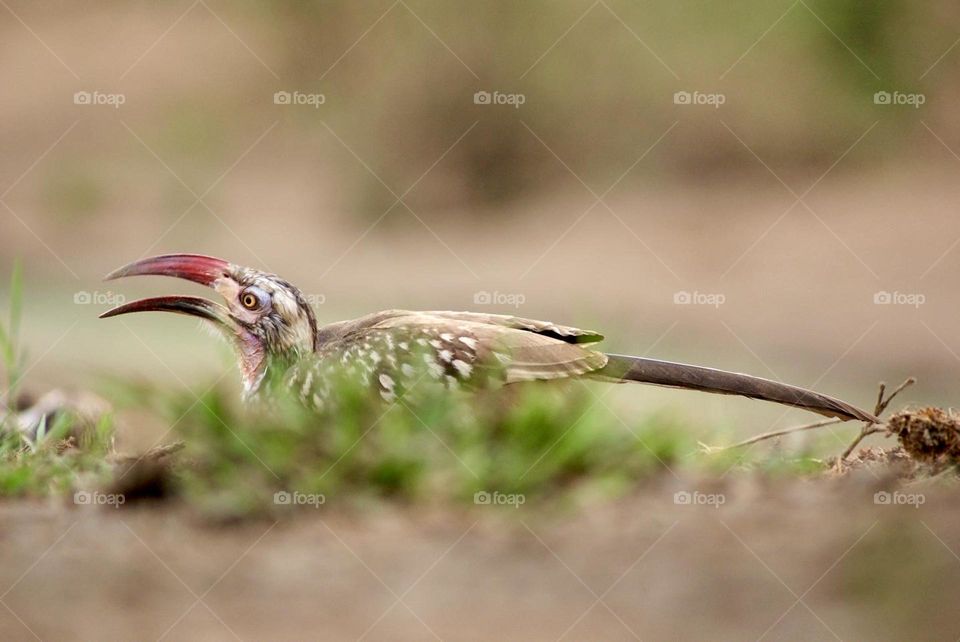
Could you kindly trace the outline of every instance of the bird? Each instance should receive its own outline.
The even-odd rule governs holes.
[[[307,407],[319,411],[335,401],[337,376],[349,376],[386,402],[393,402],[422,380],[451,389],[475,390],[527,381],[586,379],[615,383],[632,382],[752,398],[806,410],[828,417],[878,423],[877,417],[848,403],[814,391],[750,375],[644,357],[607,353],[595,347],[604,337],[597,332],[518,316],[462,311],[415,311],[392,309],[319,326],[314,311],[301,290],[280,276],[202,254],[167,254],[137,260],[106,275],[106,280],[149,275],[175,277],[213,288],[224,300],[223,305],[195,296],[161,296],[124,303],[99,315],[103,318],[148,311],[171,312],[203,319],[229,340],[237,354],[245,399],[260,398],[269,387],[265,381],[279,381]]]

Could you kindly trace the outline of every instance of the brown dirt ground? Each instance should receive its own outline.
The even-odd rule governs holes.
[[[900,492],[924,494],[922,507],[876,505],[873,494],[885,486],[884,475],[862,470],[840,480],[778,482],[734,475],[720,482],[662,477],[619,501],[586,506],[575,512],[540,511],[535,507],[446,511],[390,505],[359,513],[326,506],[267,521],[218,526],[202,523],[182,509],[144,506],[119,510],[18,503],[0,505],[0,629],[3,640],[58,639],[433,639],[771,639],[956,639],[960,632],[954,612],[960,595],[960,524],[956,494],[945,488],[903,487]],[[680,490],[724,494],[721,507],[675,505],[672,494]]]

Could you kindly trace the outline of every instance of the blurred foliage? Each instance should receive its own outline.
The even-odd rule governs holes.
[[[388,406],[348,380],[336,386],[335,407],[320,413],[305,411],[297,401],[274,398],[267,406],[239,406],[232,393],[216,387],[198,399],[188,391],[159,391],[148,385],[123,385],[123,403],[161,413],[187,443],[177,474],[188,500],[213,513],[231,514],[277,510],[273,502],[274,492],[321,494],[330,502],[354,503],[365,498],[386,498],[433,503],[472,502],[476,492],[523,494],[527,500],[568,497],[580,493],[610,495],[663,471],[695,448],[687,433],[665,417],[653,417],[625,426],[588,393],[550,386],[519,386],[469,395],[437,390]]]
[[[9,299],[6,303],[8,310],[7,320],[0,317],[0,373],[0,413],[0,431],[5,426],[9,419],[11,409],[15,406],[22,370],[26,357],[25,353],[20,344],[20,332],[23,294],[22,273],[19,262],[15,262],[11,273],[9,289]]]
[[[36,428],[28,432],[23,431],[17,420],[18,392],[23,374],[26,356],[20,344],[23,285],[19,263],[15,263],[10,281],[7,320],[0,319],[0,497],[58,495],[72,491],[83,476],[104,480],[110,468],[106,458],[112,447],[113,427],[111,419],[106,417],[81,434],[71,434],[80,421],[68,412],[60,412],[53,418],[43,417]]]
[[[829,164],[878,118],[893,119],[895,131],[907,130],[921,118],[916,109],[876,106],[872,97],[877,90],[927,91],[929,105],[939,92],[950,93],[950,82],[920,88],[922,71],[953,43],[954,33],[928,9],[909,2],[818,0],[803,4],[753,2],[734,4],[619,2],[603,4],[492,1],[472,4],[413,1],[406,5],[328,1],[284,3],[249,2],[251,13],[271,21],[276,33],[284,33],[279,76],[302,91],[325,91],[328,100],[321,111],[299,125],[325,133],[325,121],[398,193],[416,181],[473,123],[477,124],[433,171],[445,179],[418,185],[413,201],[432,206],[512,199],[547,180],[575,184],[564,163],[599,193],[677,121],[682,121],[668,144],[657,146],[634,175],[726,173],[744,167],[759,170],[753,156],[718,123],[722,117],[763,159],[783,165]],[[392,195],[332,139],[329,148],[342,152],[354,198],[377,216],[393,201]],[[727,103],[721,111],[673,105],[672,96],[678,90],[726,93]],[[520,108],[472,104],[476,90],[524,93],[527,102]],[[874,158],[882,143],[868,139],[854,155]],[[918,50],[926,63],[918,67]]]
[[[461,3],[428,0],[352,2],[345,0],[265,1],[210,4],[217,17],[201,10],[189,11],[170,34],[183,58],[164,39],[119,87],[130,96],[119,116],[144,144],[119,127],[113,114],[84,112],[86,140],[71,136],[52,158],[75,143],[90,159],[85,167],[49,179],[44,196],[49,209],[65,216],[102,212],[105,189],[91,177],[123,175],[123,192],[134,192],[177,217],[193,200],[157,163],[158,158],[200,194],[235,162],[256,147],[277,163],[277,173],[336,198],[346,211],[376,219],[410,187],[404,199],[418,214],[436,210],[492,214],[503,203],[561,187],[580,190],[578,177],[599,195],[625,172],[623,189],[664,179],[697,180],[766,171],[737,136],[777,172],[823,172],[874,123],[880,126],[852,149],[846,167],[901,159],[908,142],[938,146],[920,122],[921,118],[950,145],[960,137],[950,106],[957,91],[955,36],[960,20],[956,5],[940,0],[920,4],[897,0],[811,0],[801,3],[616,0],[597,4],[586,0]],[[146,33],[163,33],[180,14],[173,6],[145,9],[135,15]],[[721,92],[727,97],[722,108],[673,104],[675,91]],[[873,104],[873,94],[878,91],[924,92],[924,108]],[[33,138],[39,146],[59,104],[37,93]],[[325,95],[320,107],[273,104],[277,90]],[[523,106],[473,104],[476,91],[524,94]],[[89,20],[110,22],[122,5],[106,2],[73,9]],[[136,42],[119,57],[136,60],[150,42]],[[134,160],[134,168],[116,167],[112,147]],[[23,149],[26,165],[43,151]],[[267,182],[274,162],[260,162]],[[278,125],[261,143],[257,137],[273,123]],[[387,226],[409,218],[390,215]],[[60,20],[72,19],[66,7]]]
[[[9,425],[0,425],[0,498],[28,496],[37,497],[67,495],[82,486],[97,486],[107,481],[114,467],[108,457],[111,453],[114,433],[112,420],[105,418],[91,430],[84,433],[80,444],[71,433],[76,421],[69,413],[59,413],[49,426],[45,417],[33,437]]]

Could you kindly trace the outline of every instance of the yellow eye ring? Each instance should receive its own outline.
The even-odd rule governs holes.
[[[253,293],[248,292],[241,295],[240,301],[242,306],[248,310],[252,310],[256,309],[259,305],[259,301]]]

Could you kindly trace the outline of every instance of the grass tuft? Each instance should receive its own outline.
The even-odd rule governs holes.
[[[615,495],[652,476],[660,474],[696,448],[686,432],[665,416],[623,423],[581,385],[517,385],[504,389],[465,395],[442,390],[407,395],[406,400],[387,405],[347,379],[335,385],[336,407],[324,412],[305,411],[295,399],[279,397],[258,406],[241,405],[230,390],[217,387],[198,398],[186,391],[162,392],[147,386],[128,387],[122,397],[134,408],[152,407],[175,428],[186,445],[175,474],[186,500],[202,509],[228,515],[283,510],[275,502],[275,493],[322,496],[327,503],[351,504],[377,498],[430,503],[473,503],[476,493],[523,495],[526,501],[559,500],[580,496]]]
[[[66,409],[53,415],[40,417],[39,425],[25,429],[18,420],[20,386],[26,361],[26,353],[20,342],[23,295],[22,273],[19,262],[15,262],[10,281],[8,311],[5,317],[0,316],[0,497],[41,496],[66,494],[73,490],[84,477],[99,480],[107,479],[110,468],[107,458],[112,446],[113,428],[111,417],[105,417],[89,430],[77,431],[84,421]]]

